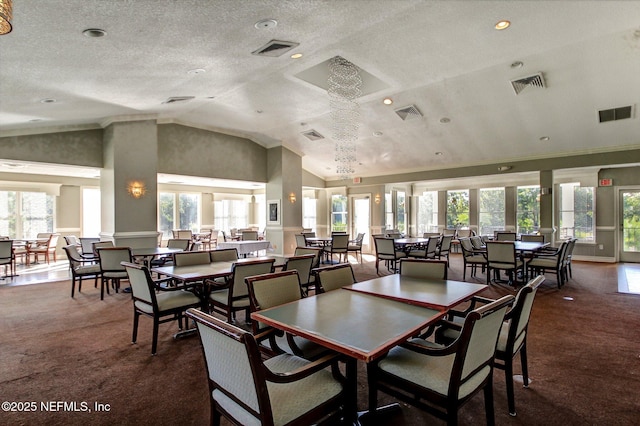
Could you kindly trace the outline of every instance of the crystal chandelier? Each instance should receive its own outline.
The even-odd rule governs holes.
[[[356,142],[358,137],[359,119],[359,106],[355,101],[361,94],[362,80],[356,65],[337,55],[329,61],[328,90],[332,123],[332,137],[335,142],[335,160],[337,164],[337,173],[344,178],[348,178],[351,174],[355,173],[354,166],[356,159]]]

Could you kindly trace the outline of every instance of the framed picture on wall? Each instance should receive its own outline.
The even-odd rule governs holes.
[[[280,200],[268,200],[267,203],[267,225],[280,225],[281,217],[281,207]]]

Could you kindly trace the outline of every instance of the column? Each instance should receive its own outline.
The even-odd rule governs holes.
[[[540,214],[539,233],[545,236],[545,241],[548,242],[553,243],[554,241],[556,229],[554,225],[554,198],[552,193],[553,183],[553,170],[546,170],[544,171],[540,171]]]

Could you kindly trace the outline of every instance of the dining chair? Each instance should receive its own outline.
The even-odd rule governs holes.
[[[70,269],[72,276],[72,282],[71,297],[74,298],[76,281],[78,281],[78,291],[81,292],[81,287],[83,278],[94,278],[94,287],[97,287],[98,280],[101,276],[101,272],[100,265],[94,263],[92,259],[86,259],[81,256],[77,249],[77,245],[68,245],[63,247],[68,259]]]
[[[404,276],[425,279],[430,279],[447,280],[447,261],[436,260],[418,259],[405,258],[399,261],[399,275]]]
[[[200,298],[190,291],[183,289],[166,290],[156,285],[147,267],[142,265],[124,261],[123,265],[131,285],[134,314],[132,337],[132,343],[136,344],[139,319],[142,314],[153,319],[153,329],[151,354],[155,355],[157,351],[159,324],[177,320],[181,331],[184,312],[188,309],[200,307],[202,302]],[[186,320],[184,325],[189,326]]]
[[[42,238],[46,235],[48,235],[48,240],[45,242],[37,242],[34,244],[27,246],[27,255],[34,255],[34,263],[37,263],[40,255],[43,256],[46,263],[49,264],[52,256],[55,263],[57,261],[57,257],[56,252],[57,244],[60,234],[54,233],[40,233],[38,238]]]
[[[212,311],[224,315],[229,323],[235,322],[235,313],[238,311],[245,311],[246,322],[249,323],[249,316],[250,302],[248,296],[248,290],[245,281],[245,277],[268,273],[272,273],[275,259],[265,259],[261,260],[254,260],[246,262],[235,262],[232,267],[232,272],[228,287],[212,291],[209,296],[209,303]]]
[[[518,271],[521,272],[522,277],[526,277],[525,270],[525,263],[516,255],[515,244],[513,241],[486,241],[487,268],[487,285],[491,280],[491,272],[494,271],[498,273],[502,270],[506,271],[509,277],[508,284],[515,286],[518,281]]]
[[[315,260],[315,254],[305,254],[307,255],[293,256],[286,259],[284,264],[283,271],[287,271],[296,270],[300,284],[301,289],[304,296],[308,295],[309,287],[313,285],[311,277],[312,277],[311,271]]]
[[[299,247],[306,247],[307,245],[307,243],[305,235],[301,234],[296,234],[295,236],[296,242],[296,246]]]
[[[528,326],[533,303],[538,288],[545,279],[544,276],[538,276],[530,281],[518,291],[511,307],[506,314],[499,335],[495,354],[494,367],[505,371],[505,375],[509,414],[516,417],[513,374],[513,360],[519,352],[520,356],[524,388],[528,388],[529,384],[527,353],[527,342]],[[463,311],[449,310],[448,315],[449,320],[440,322],[435,334],[435,341],[444,345],[450,344],[460,336],[461,324],[455,321],[456,318],[463,318],[479,305],[494,302],[494,300],[474,295],[467,310]]]
[[[566,250],[564,265],[565,273],[565,281],[568,281],[568,279],[572,278],[571,262],[573,253],[577,241],[576,237],[569,240],[569,243]]]
[[[250,303],[250,311],[255,312],[298,300],[304,296],[299,277],[299,271],[295,270],[284,271],[244,278],[248,288]],[[308,359],[316,359],[328,352],[327,348],[301,337],[282,332],[266,324],[254,320],[251,327],[258,343],[269,341],[269,346],[264,349],[269,356],[285,353],[293,354]]]
[[[331,245],[324,250],[329,256],[332,261],[333,259],[333,255],[336,254],[338,255],[338,263],[345,262],[348,260],[347,257],[348,253],[349,237],[346,233],[344,234],[340,233],[332,234],[331,241]]]
[[[208,264],[211,262],[209,252],[203,251],[189,251],[185,252],[181,252],[173,253],[173,263],[176,267],[193,265]]]
[[[473,249],[476,250],[486,250],[486,246],[484,242],[480,236],[473,236],[469,238]]]
[[[516,236],[517,236],[515,232],[497,232],[495,236],[495,240],[498,241],[516,241]]]
[[[472,243],[472,238],[459,238],[463,259],[463,281],[466,281],[466,272],[467,268],[471,268],[470,276],[475,278],[478,266],[480,266],[483,273],[485,271],[487,264],[487,260],[485,256],[486,251],[484,249],[480,252],[475,249]]]
[[[95,237],[79,237],[80,247],[80,253],[83,258],[91,259],[95,261],[97,260],[97,256],[94,250],[93,245],[94,242],[99,242],[101,238]]]
[[[97,250],[101,274],[101,300],[104,300],[104,291],[106,286],[107,293],[109,294],[109,284],[112,285],[117,293],[120,287],[120,280],[129,279],[125,267],[120,263],[125,262],[131,263],[133,259],[130,247],[99,247]]]
[[[254,241],[258,240],[258,231],[248,230],[242,232],[241,239],[243,241]]]
[[[393,238],[376,238],[374,240],[376,252],[376,272],[379,276],[379,261],[384,260],[388,271],[396,272],[396,264],[398,260],[407,257],[407,255],[404,251],[396,249]]]
[[[347,285],[357,283],[351,265],[347,263],[324,267],[318,268],[313,271],[316,281],[316,293],[318,294],[339,289]]]
[[[167,240],[166,248],[177,249],[184,251],[187,251],[192,241],[185,239],[172,239]],[[151,267],[155,267],[164,266],[168,265],[173,264],[173,255],[166,255],[155,259],[151,259],[150,263]]]
[[[314,361],[308,361],[296,356],[284,353],[263,361],[259,347],[252,333],[229,324],[215,317],[190,308],[186,315],[195,321],[199,333],[209,387],[208,391],[212,425],[220,425],[222,415],[234,424],[289,425],[305,425],[314,424],[327,417],[337,423],[348,398],[348,389],[338,367],[339,356],[331,354]]]
[[[537,242],[544,243],[545,239],[544,235],[530,234],[522,234],[520,238],[521,242]]]
[[[11,276],[15,275],[15,259],[13,249],[13,240],[8,239],[0,240],[0,266],[4,266],[5,273],[4,277],[0,277],[0,279],[5,279]],[[9,273],[7,273],[7,267],[9,267]]]
[[[418,338],[412,339],[390,350],[387,355],[367,364],[367,376],[369,387],[369,413],[376,415],[378,390],[386,393],[443,419],[450,425],[457,424],[458,410],[477,393],[482,390],[484,394],[486,422],[492,426],[495,422],[493,398],[493,367],[498,337],[507,309],[514,299],[511,294],[472,311],[466,316],[458,339],[448,346],[440,345]],[[374,416],[372,423],[376,421]]]
[[[362,263],[362,247],[364,238],[366,234],[364,233],[358,233],[357,237],[354,239],[349,241],[348,248],[347,246],[347,251],[348,253],[352,252],[355,253],[356,261],[358,261],[358,255],[359,253],[360,257],[359,263]]]
[[[91,243],[93,255],[97,258],[98,256],[98,249],[105,248],[110,248],[115,246],[114,242],[109,240],[103,241],[98,240]]]
[[[450,235],[443,235],[439,240],[438,244],[436,249],[435,258],[439,260],[444,257],[446,260],[448,266],[449,264],[449,255],[451,247],[451,244],[453,240],[454,236]]]
[[[215,262],[226,261],[235,262],[238,258],[238,253],[236,248],[231,248],[229,249],[217,249],[209,251],[210,258],[210,262]]]
[[[527,268],[530,274],[535,275],[539,274],[554,273],[557,279],[557,286],[559,290],[562,287],[567,279],[566,258],[570,244],[570,240],[565,240],[555,252],[534,253],[533,258],[527,262]]]

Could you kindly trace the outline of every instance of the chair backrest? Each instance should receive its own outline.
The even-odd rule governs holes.
[[[467,238],[472,236],[475,234],[473,230],[471,229],[459,229],[456,234],[457,238]]]
[[[13,240],[0,240],[0,262],[5,261],[1,264],[8,264],[12,261],[13,255]]]
[[[314,271],[316,278],[316,293],[322,293],[338,289],[344,286],[354,284],[356,281],[351,265],[348,263],[341,264],[315,269]]]
[[[471,238],[459,238],[460,246],[462,250],[463,256],[466,257],[473,256],[474,254],[473,249],[474,251],[474,247],[472,243]]]
[[[440,241],[440,237],[439,235],[437,236],[429,237],[429,239],[426,246],[426,257],[434,257],[436,253],[438,245]]]
[[[183,266],[195,265],[208,264],[211,262],[209,252],[205,251],[190,251],[188,252],[179,252],[173,254],[173,262],[176,267]]]
[[[43,232],[45,233],[40,232],[42,233],[37,233],[36,238],[39,239],[45,239],[50,238],[50,237],[52,233],[48,232]]]
[[[544,243],[545,241],[544,235],[540,235],[522,234],[520,239],[524,242],[539,242]]]
[[[331,250],[332,252],[341,251],[346,251],[348,247],[349,241],[349,236],[346,234],[332,234]]]
[[[312,269],[319,267],[320,262],[322,253],[322,248],[308,247],[297,247],[294,252],[294,256],[299,256],[307,254],[314,254],[314,260],[312,263]]]
[[[128,247],[102,247],[97,250],[100,263],[100,268],[102,272],[124,272],[125,268],[120,262],[132,262],[132,258],[131,249]]]
[[[353,240],[353,243],[355,246],[362,247],[363,242],[365,235],[365,233],[358,233],[358,234],[355,240]]]
[[[264,260],[258,260],[246,262],[237,262],[233,264],[232,271],[232,283],[230,289],[232,293],[231,297],[235,299],[244,297],[248,295],[248,289],[244,278],[251,276],[270,273],[273,271],[273,265],[276,259],[266,259]]]
[[[439,252],[442,254],[446,254],[450,250],[452,239],[453,241],[453,236],[451,235],[445,235],[440,239],[440,243]]]
[[[401,276],[411,277],[425,279],[432,279],[447,280],[447,262],[438,260],[416,259],[402,259],[400,262],[399,272]]]
[[[474,249],[483,249],[484,247],[484,243],[481,237],[479,236],[472,236],[471,238],[470,236],[470,241]]]
[[[167,248],[174,248],[181,249],[185,251],[187,251],[191,242],[189,239],[169,239],[167,242]]]
[[[157,311],[157,302],[155,290],[155,286],[149,271],[145,266],[129,262],[125,262],[123,265],[127,273],[131,287],[132,296],[136,305],[141,302],[152,306],[154,311]]]
[[[63,250],[64,250],[71,266],[74,269],[81,265],[82,265],[82,258],[77,250],[77,246],[72,244],[70,245],[63,246]],[[2,259],[2,247],[0,247],[0,259]],[[2,245],[0,241],[0,246]]]
[[[283,270],[287,271],[296,270],[298,274],[299,282],[305,285],[309,283],[311,271],[315,258],[315,254],[308,254],[306,255],[296,256],[290,257],[286,259],[285,264]]]
[[[573,238],[568,241],[567,249],[565,257],[565,262],[567,263],[571,263],[572,254],[577,240],[576,238]]]
[[[508,326],[506,350],[508,353],[515,354],[520,347],[524,342],[534,299],[538,288],[545,279],[545,277],[541,275],[530,281],[518,291],[515,301],[512,308],[507,315],[507,320],[503,326]]]
[[[92,242],[92,251],[97,257],[98,253],[98,250],[104,248],[110,248],[114,247],[114,245],[113,241],[94,241],[96,242]]]
[[[490,267],[492,263],[506,263],[516,265],[516,260],[515,243],[512,241],[486,241],[487,260]]]
[[[390,238],[376,238],[374,240],[376,252],[377,255],[388,255],[395,256],[395,247],[394,240]]]
[[[174,238],[177,239],[186,239],[191,240],[193,236],[193,232],[190,230],[177,230],[174,234]]]
[[[254,241],[258,239],[258,233],[259,232],[250,230],[251,231],[243,231],[242,234],[242,240],[245,241]]]
[[[496,235],[496,240],[499,241],[516,241],[516,233],[514,232],[497,232]]]
[[[76,236],[74,235],[67,235],[69,236],[64,236],[65,241],[67,245],[78,246],[79,246],[79,242]]]
[[[221,262],[219,261],[235,262],[238,258],[238,253],[236,248],[231,248],[229,249],[221,249],[211,250],[209,253],[211,262]]]
[[[482,306],[468,313],[463,324],[460,337],[452,344],[456,345],[455,355],[449,392],[453,392],[457,397],[462,386],[467,382],[476,384],[475,389],[489,377],[493,363],[499,334],[508,306],[513,303],[514,296],[508,295]]]
[[[388,233],[387,236],[388,238],[393,239],[397,239],[402,238],[402,235],[399,233]]]
[[[248,288],[250,303],[250,310],[253,312],[273,307],[297,300],[302,299],[302,292],[299,278],[297,270],[289,270],[281,272],[265,274],[249,277],[245,279]],[[254,333],[259,333],[266,326],[253,320],[252,324]]]
[[[436,232],[424,232],[423,234],[423,238],[427,238],[436,237],[436,238],[440,236],[440,233]]]
[[[301,234],[297,234],[295,235],[296,243],[297,247],[303,247],[307,246],[306,238],[305,235]]]
[[[301,234],[308,238],[315,238],[316,236],[316,232],[312,231],[305,231],[301,232]]]
[[[80,245],[82,254],[88,255],[89,254],[95,254],[94,247],[93,249],[93,244],[94,242],[98,242],[101,240],[97,237],[82,237],[78,240],[80,240]]]
[[[448,228],[443,229],[441,236],[455,236],[457,231],[456,229]]]

